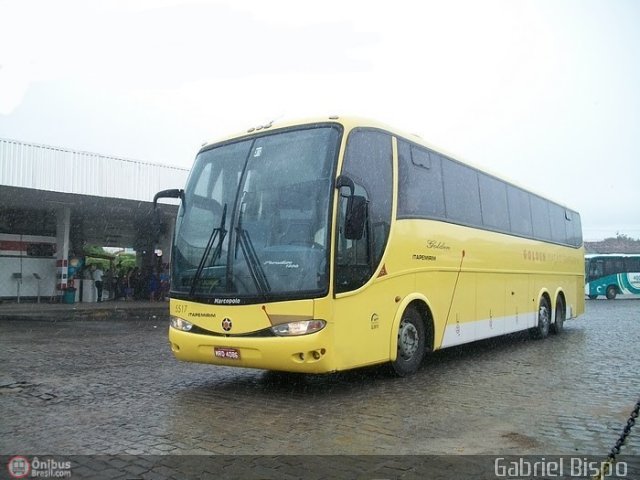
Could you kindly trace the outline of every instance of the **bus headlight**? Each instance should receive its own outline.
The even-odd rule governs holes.
[[[323,320],[308,320],[306,321],[291,322],[274,326],[271,329],[273,333],[279,336],[296,336],[314,333],[324,328],[327,323]]]
[[[185,331],[189,331],[192,329],[193,325],[185,320],[178,317],[172,316],[170,316],[170,326],[178,330]]]

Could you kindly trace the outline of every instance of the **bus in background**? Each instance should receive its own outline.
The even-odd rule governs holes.
[[[604,295],[607,299],[614,300],[618,294],[623,294],[640,295],[640,254],[589,254],[585,256],[585,274],[586,278],[585,289],[585,294],[591,299],[595,299],[600,295]]]
[[[527,329],[538,339],[563,330],[564,321],[584,312],[584,257],[580,217],[576,212],[439,152],[418,138],[367,120],[332,117],[256,128],[200,148],[185,189],[161,191],[155,196],[181,198],[172,247],[169,342],[175,357],[184,361],[295,372],[324,373],[388,362],[400,377],[415,372],[430,351]]]

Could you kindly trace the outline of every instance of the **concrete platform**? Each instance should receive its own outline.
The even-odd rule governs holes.
[[[94,320],[156,320],[164,317],[168,322],[169,310],[169,301],[152,302],[148,301],[118,301],[105,301],[97,303],[77,303],[73,304],[55,303],[0,303],[0,321],[7,320],[18,320],[61,321]]]

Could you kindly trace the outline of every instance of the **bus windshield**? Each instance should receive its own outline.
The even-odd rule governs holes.
[[[172,259],[172,294],[178,298],[193,299],[223,304],[253,303],[273,299],[307,298],[328,292],[328,252],[331,190],[341,131],[335,126],[318,126],[311,128],[282,131],[201,150],[197,157],[186,187],[184,200],[177,218]]]

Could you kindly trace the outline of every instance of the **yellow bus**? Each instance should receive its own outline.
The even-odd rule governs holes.
[[[185,189],[161,191],[155,197],[181,197],[172,245],[169,342],[175,357],[184,361],[295,372],[332,372],[388,362],[400,376],[414,373],[430,351],[523,330],[539,338],[562,331],[564,321],[584,312],[584,259],[580,214],[446,155],[417,138],[372,121],[354,118],[329,117],[279,125],[268,124],[205,146],[198,153]]]

